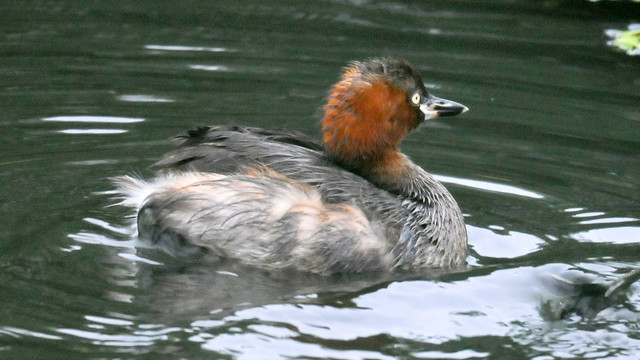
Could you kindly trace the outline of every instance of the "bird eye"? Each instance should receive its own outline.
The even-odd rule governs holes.
[[[420,103],[421,99],[421,94],[416,92],[417,93],[414,93],[411,99],[412,103],[416,105],[418,105]]]

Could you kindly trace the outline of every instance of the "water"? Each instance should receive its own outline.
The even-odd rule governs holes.
[[[640,5],[629,3],[590,3],[579,1],[449,1],[417,3],[365,1],[286,2],[141,1],[120,3],[44,1],[8,2],[0,13],[0,225],[0,359],[153,358],[321,358],[534,359],[581,358],[637,359],[640,353],[640,285],[631,286],[626,299],[587,319],[573,313],[559,320],[553,311],[567,302],[568,293],[552,275],[578,281],[607,283],[640,265],[640,74],[637,60],[606,47],[605,29],[625,29]],[[127,211],[110,205],[108,177],[131,173],[150,175],[149,165],[170,147],[166,139],[196,125],[237,123],[267,127],[287,127],[315,134],[326,92],[348,60],[389,55],[402,57],[417,65],[432,93],[464,103],[472,110],[463,116],[435,121],[406,140],[402,150],[448,185],[466,215],[471,249],[468,269],[454,273],[371,275],[322,278],[301,274],[268,273],[231,264],[186,266],[151,249],[135,249],[127,236]]]

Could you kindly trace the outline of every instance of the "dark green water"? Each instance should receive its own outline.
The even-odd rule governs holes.
[[[640,59],[623,55],[606,46],[605,29],[623,29],[640,14],[640,5],[621,3],[498,1],[321,1],[317,2],[143,1],[130,2],[72,1],[9,1],[0,5],[0,316],[0,359],[204,358],[273,359],[282,358],[558,359],[575,358],[637,359],[640,355],[640,285],[630,287],[627,300],[608,308],[589,320],[573,314],[562,320],[548,318],[545,305],[562,303],[564,294],[548,289],[549,274],[599,283],[609,282],[640,265]],[[236,123],[267,127],[287,127],[314,134],[327,90],[349,60],[388,55],[403,57],[419,67],[432,93],[464,103],[472,110],[461,117],[435,121],[406,140],[402,150],[445,182],[465,212],[471,249],[466,272],[389,278],[378,275],[330,278],[291,274],[271,274],[235,266],[183,266],[151,249],[135,249],[127,235],[125,210],[110,205],[108,177],[130,173],[151,174],[147,167],[170,147],[166,138],[196,125]]]

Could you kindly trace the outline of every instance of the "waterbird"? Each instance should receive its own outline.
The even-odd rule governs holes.
[[[467,234],[461,210],[450,192],[430,174],[401,152],[399,146],[405,136],[431,119],[457,115],[469,111],[467,107],[456,102],[436,97],[428,92],[418,71],[406,61],[393,58],[375,58],[351,62],[345,69],[340,79],[330,90],[321,125],[321,142],[294,130],[276,130],[234,125],[197,127],[173,138],[174,148],[155,164],[160,169],[156,177],[146,180],[133,176],[122,176],[113,179],[122,204],[134,208],[137,213],[137,235],[140,240],[149,242],[178,257],[190,258],[233,259],[247,265],[269,270],[292,270],[327,275],[341,273],[464,267],[467,253]]]

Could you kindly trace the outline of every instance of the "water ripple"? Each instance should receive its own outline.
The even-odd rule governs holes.
[[[545,197],[540,194],[514,186],[485,181],[460,178],[440,175],[434,175],[435,178],[440,181],[446,183],[451,183],[477,189],[493,192],[503,193],[537,199],[541,199]]]
[[[84,115],[80,116],[58,116],[43,118],[42,121],[63,122],[69,122],[92,123],[119,123],[117,124],[134,123],[142,122],[146,119],[142,118],[116,117],[112,116],[89,116]]]
[[[120,134],[128,132],[128,130],[120,129],[66,129],[64,130],[57,130],[58,133],[78,135],[101,135]]]
[[[220,47],[203,47],[195,46],[173,45],[145,45],[145,48],[149,50],[175,51],[184,51],[207,52],[231,52],[236,50]]]
[[[174,102],[174,100],[165,98],[161,98],[151,95],[142,95],[144,94],[135,95],[131,94],[133,95],[122,95],[118,96],[118,99],[122,101],[129,102],[161,102],[159,103],[168,102]]]

